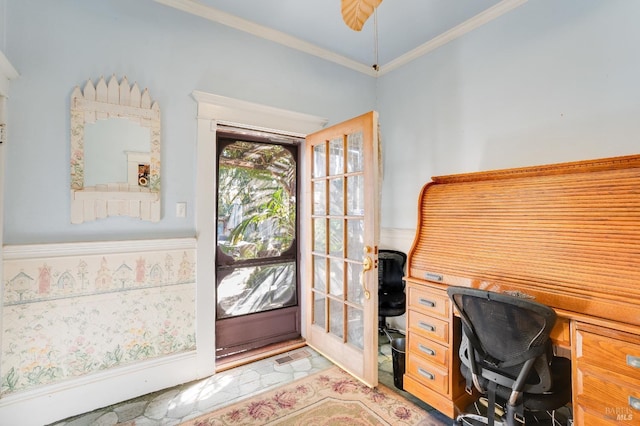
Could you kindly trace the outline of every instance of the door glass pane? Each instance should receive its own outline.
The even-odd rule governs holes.
[[[279,145],[274,145],[239,141],[227,145],[219,155],[218,192],[218,245],[225,254],[239,260],[278,256],[291,247],[295,237],[296,215],[296,161],[290,151]]]
[[[356,175],[347,177],[347,215],[352,215],[362,216],[364,213],[364,179],[363,175]]]
[[[364,324],[363,310],[351,307],[347,307],[348,322],[347,325],[347,342],[361,349],[365,348],[364,347],[364,334],[363,332],[364,328]]]
[[[344,338],[344,320],[343,303],[330,299],[329,308],[329,312],[330,332],[335,335],[341,338]]]
[[[314,146],[313,157],[313,177],[322,177],[326,176],[326,145],[322,144]]]
[[[313,183],[313,215],[322,215],[326,214],[326,181],[324,180]]]
[[[352,260],[362,261],[363,257],[364,243],[364,220],[347,220],[347,257]]]
[[[355,133],[348,135],[347,140],[347,171],[351,173],[363,171],[364,158],[363,145],[363,133],[360,131]]]
[[[313,324],[317,325],[323,328],[327,327],[326,326],[326,298],[324,295],[314,292],[313,293],[314,300],[313,303]]]
[[[222,280],[217,289],[217,318],[219,319],[251,313],[261,312],[283,307],[296,305],[296,280],[295,263],[289,262],[274,265],[237,268]]]
[[[330,201],[330,205],[329,207],[331,215],[344,215],[344,193],[343,178],[338,178],[336,179],[332,179],[329,181]]]
[[[329,175],[333,176],[341,174],[344,174],[344,145],[343,138],[337,138],[329,141]]]
[[[326,258],[318,256],[313,256],[314,280],[313,284],[313,288],[320,292],[325,293],[327,288],[326,283]]]
[[[319,219],[313,219],[313,251],[320,253],[326,253],[326,221],[323,217]]]
[[[330,259],[330,279],[329,284],[330,294],[341,297],[344,293],[344,263],[342,260]]]
[[[352,303],[363,305],[364,301],[364,294],[362,285],[361,280],[361,276],[363,268],[361,263],[347,263],[347,300]]]
[[[344,221],[341,219],[329,219],[330,233],[330,245],[329,250],[330,254],[338,256],[342,256],[344,247]]]

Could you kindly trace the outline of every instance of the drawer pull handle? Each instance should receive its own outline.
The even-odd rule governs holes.
[[[418,368],[418,372],[429,380],[434,380],[435,378],[435,376],[431,373],[427,371],[422,368]]]
[[[627,355],[627,364],[632,367],[636,368],[640,368],[640,357],[633,356],[629,355]]]
[[[425,278],[425,279],[434,281],[441,282],[443,281],[443,275],[435,273],[428,272],[424,274]]]
[[[419,349],[423,352],[431,356],[433,356],[435,355],[435,351],[421,344],[419,344]]]
[[[420,304],[428,307],[433,308],[436,306],[436,303],[430,300],[423,298],[419,298],[419,302]]]
[[[640,399],[636,398],[632,396],[629,396],[629,404],[632,408],[636,410],[640,410]]]
[[[431,332],[435,332],[436,330],[436,329],[433,325],[420,321],[419,323],[419,327],[426,330]]]

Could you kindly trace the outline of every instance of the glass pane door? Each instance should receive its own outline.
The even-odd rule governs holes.
[[[300,324],[285,324],[298,317],[284,308],[293,308],[298,311],[297,230],[297,147],[232,138],[218,138],[218,201],[216,274],[217,278],[216,301],[216,343],[218,356],[275,343],[277,330],[286,329],[284,340],[292,337],[291,333],[299,335]]]
[[[313,346],[366,383],[374,387],[377,382],[377,274],[375,268],[377,241],[377,227],[375,223],[377,200],[377,119],[375,113],[370,113],[307,137],[310,172],[311,213],[310,218],[310,262],[312,271],[309,283],[310,312],[307,327],[307,341]]]

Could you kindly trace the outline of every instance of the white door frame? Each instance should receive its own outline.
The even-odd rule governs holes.
[[[197,117],[196,205],[195,209],[197,246],[196,299],[196,338],[199,356],[207,354],[211,363],[211,371],[215,371],[215,285],[216,279],[215,275],[216,221],[216,133],[218,125],[225,125],[293,136],[304,138],[307,134],[320,130],[327,124],[328,120],[323,118],[198,91],[191,93],[198,104]],[[300,276],[305,277],[305,265],[301,264]],[[301,318],[305,318],[304,305],[301,303]],[[304,158],[304,146],[301,146],[301,158]],[[306,188],[306,182],[301,182],[301,188]],[[305,211],[300,211],[300,217],[305,217]],[[301,294],[299,300],[305,300],[305,295]],[[302,234],[301,241],[305,241],[306,236]],[[301,169],[298,176],[305,176]]]

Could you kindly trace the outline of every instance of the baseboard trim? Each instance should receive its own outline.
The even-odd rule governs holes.
[[[23,426],[35,426],[52,423],[73,416],[91,411],[146,394],[205,377],[213,373],[213,358],[209,362],[209,366],[203,365],[202,356],[198,356],[197,351],[190,351],[136,364],[114,368],[107,371],[95,373],[80,378],[76,378],[30,390],[9,395],[0,399],[0,418],[7,424],[19,424]]]

